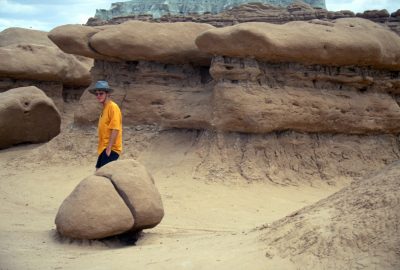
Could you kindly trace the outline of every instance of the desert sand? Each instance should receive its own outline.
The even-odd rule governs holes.
[[[143,231],[135,244],[123,239],[112,239],[89,241],[66,239],[56,232],[54,219],[61,203],[81,180],[93,173],[96,156],[96,128],[78,128],[72,126],[73,104],[66,104],[61,134],[48,143],[17,146],[0,151],[0,214],[0,269],[188,269],[267,269],[270,261],[265,255],[265,248],[260,240],[260,233],[255,229],[278,220],[335,192],[348,183],[342,180],[335,184],[320,184],[313,187],[307,183],[295,186],[274,184],[268,181],[247,182],[242,179],[223,180],[216,177],[202,177],[192,174],[198,162],[195,155],[188,154],[184,136],[171,136],[174,130],[160,131],[150,127],[138,127],[125,130],[124,142],[126,149],[120,159],[135,158],[145,165],[154,178],[163,200],[165,217],[157,227]]]

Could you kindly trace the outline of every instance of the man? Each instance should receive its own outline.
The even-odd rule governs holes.
[[[103,107],[100,116],[98,126],[98,159],[96,165],[96,170],[110,162],[118,159],[122,150],[122,117],[120,109],[116,103],[111,100],[110,95],[113,91],[109,86],[107,81],[97,81],[94,88],[88,90],[89,92],[95,95],[99,103],[101,103]]]

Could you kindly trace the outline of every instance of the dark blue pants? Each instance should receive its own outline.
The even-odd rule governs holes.
[[[111,151],[110,156],[107,156],[106,151],[106,149],[104,149],[102,153],[99,156],[96,165],[97,170],[99,168],[100,168],[110,162],[113,161],[117,160],[119,158],[119,154],[117,152],[113,151]]]

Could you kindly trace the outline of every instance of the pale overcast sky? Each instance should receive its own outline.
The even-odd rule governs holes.
[[[40,30],[49,31],[57,26],[67,24],[85,24],[89,17],[94,16],[96,9],[109,9],[112,2],[120,2],[123,0],[106,1],[108,0],[88,0],[84,1],[80,0],[47,1],[43,0],[0,0],[0,31],[10,27],[17,27],[30,28]],[[400,0],[326,0],[327,9],[332,11],[345,10],[351,10],[355,12],[363,12],[364,10],[381,9],[387,9],[390,13],[400,9]]]

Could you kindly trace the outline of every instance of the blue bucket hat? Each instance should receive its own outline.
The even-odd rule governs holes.
[[[104,91],[108,93],[114,92],[113,91],[113,89],[109,87],[109,85],[107,81],[97,81],[94,87],[89,89],[89,92],[93,94],[95,94],[96,91]]]

